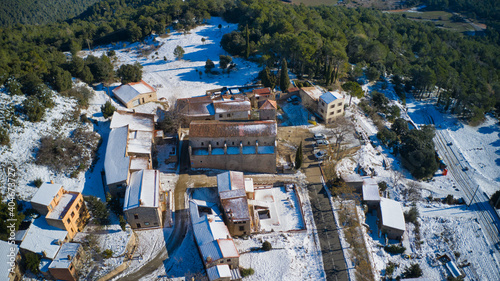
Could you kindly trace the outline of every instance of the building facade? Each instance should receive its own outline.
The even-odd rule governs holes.
[[[126,219],[132,228],[136,229],[153,228],[163,227],[162,212],[162,205],[160,201],[160,173],[156,170],[141,170],[131,174],[130,183],[126,190],[123,209]]]
[[[338,92],[327,92],[320,96],[318,103],[318,107],[317,111],[321,116],[325,123],[328,124],[333,123],[338,117],[343,116],[344,112],[344,99],[342,95]]]
[[[51,183],[43,183],[42,185],[31,201],[33,208],[42,214],[46,215],[45,219],[49,225],[68,231],[68,236],[71,240],[76,233],[82,230],[90,217],[89,213],[85,205],[82,194],[78,192],[67,191],[63,189],[62,185]]]
[[[276,147],[277,125],[275,121],[271,120],[269,121],[227,122],[215,121],[194,121],[190,123],[189,142],[189,151],[191,166],[193,168],[208,168],[257,172],[276,173]]]
[[[150,102],[157,101],[157,97],[156,90],[151,86],[147,83],[142,80],[139,82],[135,82],[122,85],[116,88],[112,91],[115,96],[124,106],[128,108],[132,108],[139,105]]]
[[[217,175],[217,179],[218,191],[225,221],[231,235],[234,236],[249,235],[251,232],[251,222],[246,192],[245,189],[245,180],[242,172],[229,171]]]
[[[83,249],[81,245],[77,243],[64,243],[61,247],[58,253],[55,258],[50,264],[48,269],[51,276],[57,280],[74,281],[78,280],[78,274],[77,270],[81,264],[81,258],[83,254]]]

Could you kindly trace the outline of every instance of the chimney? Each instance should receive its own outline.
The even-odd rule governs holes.
[[[49,183],[54,184],[54,181],[52,180],[49,181],[51,182]]]
[[[143,204],[143,203],[142,199],[139,199],[139,203],[141,207]]]

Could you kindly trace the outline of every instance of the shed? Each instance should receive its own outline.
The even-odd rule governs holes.
[[[380,223],[382,232],[387,234],[389,239],[401,239],[404,234],[405,230],[405,223],[403,211],[400,202],[385,198],[380,198],[380,215],[381,219]]]

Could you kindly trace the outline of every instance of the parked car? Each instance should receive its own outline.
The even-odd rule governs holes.
[[[314,136],[315,141],[316,140],[326,140],[326,136],[324,134],[320,133],[316,134]]]
[[[329,144],[328,140],[324,139],[319,139],[318,141],[317,139],[314,145],[317,146],[325,146]]]
[[[315,158],[318,160],[323,160],[325,157],[327,153],[325,151],[321,150],[317,151],[314,154]]]
[[[300,103],[301,101],[299,97],[294,95],[294,96],[291,97],[287,99],[287,102],[291,103],[295,105],[301,104]]]

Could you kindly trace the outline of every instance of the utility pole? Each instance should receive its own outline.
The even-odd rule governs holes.
[[[467,207],[471,207],[470,206],[472,203],[477,192],[479,188],[479,185],[478,185],[474,193],[472,198]]]

